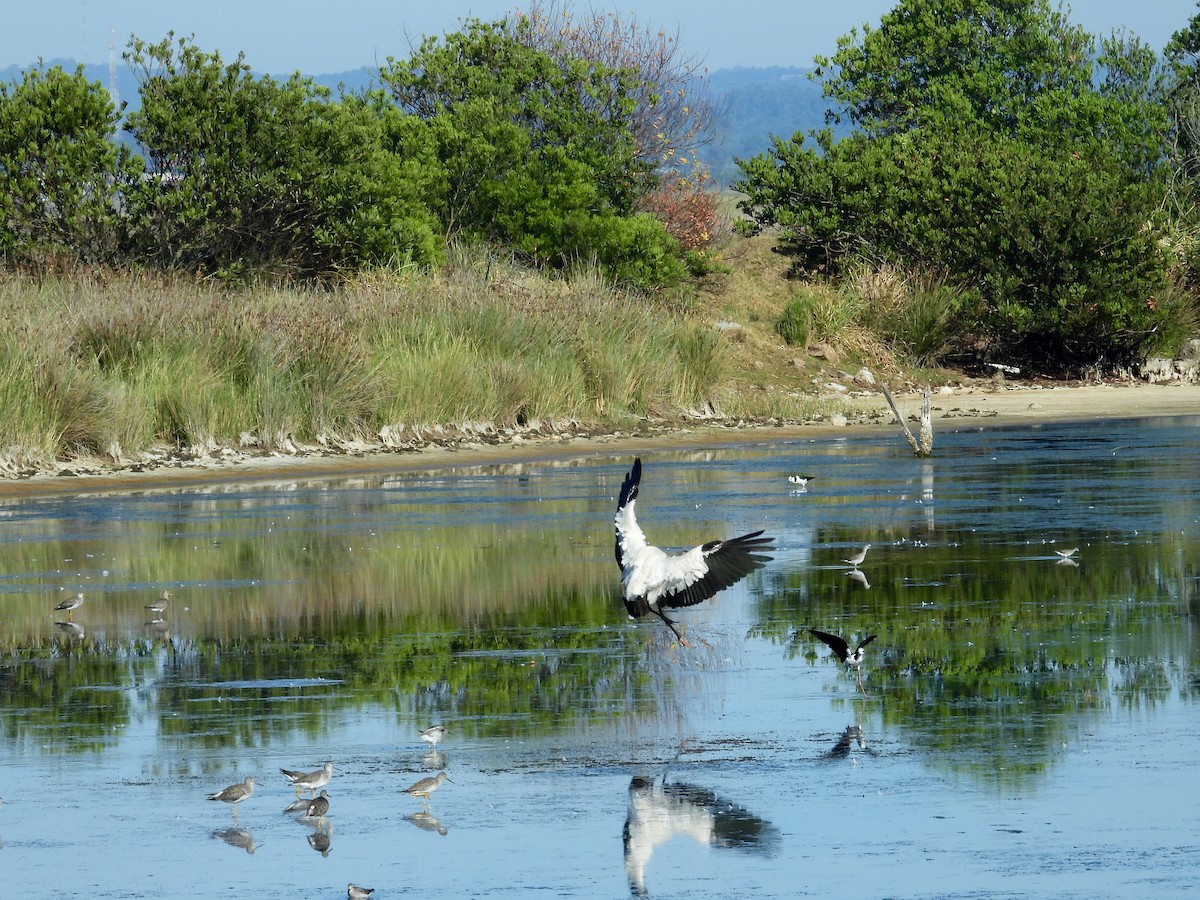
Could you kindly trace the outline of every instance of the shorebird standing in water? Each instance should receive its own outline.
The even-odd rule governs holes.
[[[682,646],[690,647],[663,610],[695,605],[731,586],[772,559],[761,552],[774,550],[773,541],[760,530],[727,540],[713,540],[681,553],[671,555],[648,542],[636,519],[635,509],[642,469],[640,458],[636,458],[622,485],[615,522],[615,555],[622,572],[622,599],[631,618],[639,618],[649,613],[657,615],[670,629]]]
[[[84,602],[84,596],[82,592],[77,592],[74,596],[62,601],[55,606],[55,612],[67,612],[69,621],[73,616],[73,610],[80,607]]]
[[[231,785],[214,794],[208,795],[208,800],[226,802],[233,804],[233,815],[236,822],[237,816],[237,804],[247,799],[254,794],[255,781],[253,777],[247,776],[242,783]]]
[[[171,591],[164,590],[160,597],[145,605],[145,609],[150,612],[159,615],[164,612],[172,597]]]
[[[319,825],[323,820],[325,815],[328,811],[330,805],[327,791],[321,790],[319,796],[309,802],[305,811],[305,818],[313,819],[317,819]]]
[[[438,724],[426,729],[420,733],[421,740],[429,744],[431,752],[436,750],[436,746],[445,736],[447,729],[442,725]]]
[[[1070,559],[1079,551],[1078,547],[1067,549],[1053,551],[1062,559]]]
[[[872,545],[867,542],[859,552],[843,560],[843,562],[851,566],[856,569],[863,563],[868,552]]]
[[[865,654],[864,647],[878,636],[871,633],[860,642],[852,654],[849,650],[849,646],[846,640],[839,636],[826,633],[819,630],[810,628],[808,632],[829,646],[845,666],[856,670],[858,685],[865,695],[865,689],[862,683],[861,666],[864,660]]]
[[[799,491],[806,491],[808,483],[813,480],[814,476],[789,475],[788,480],[790,483],[798,485]]]
[[[422,798],[423,809],[428,810],[428,797],[439,788],[444,780],[453,783],[443,772],[439,772],[436,777],[426,777],[421,779],[401,792]]]
[[[316,798],[316,791],[329,783],[333,770],[333,765],[331,761],[327,761],[320,770],[308,773],[280,768],[281,772],[294,788],[297,798],[301,789],[312,791],[312,797]]]

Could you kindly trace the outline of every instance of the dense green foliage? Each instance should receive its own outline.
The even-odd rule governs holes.
[[[838,115],[860,130],[838,141],[829,130],[774,140],[772,151],[742,162],[745,209],[759,225],[780,225],[784,242],[804,266],[836,272],[861,259],[941,274],[983,302],[962,304],[959,313],[970,352],[1069,369],[1133,363],[1164,322],[1156,297],[1168,287],[1159,215],[1166,188],[1163,141],[1167,126],[1165,107],[1154,90],[1156,55],[1135,39],[1114,36],[1095,53],[1095,40],[1039,0],[907,0],[883,17],[880,28],[841,38],[836,55],[818,61],[826,95],[842,106]]]
[[[425,41],[406,62],[389,61],[379,75],[386,88],[335,93],[298,74],[283,81],[253,74],[241,55],[229,63],[172,34],[157,44],[133,38],[124,57],[137,77],[139,102],[122,124],[141,153],[136,157],[114,139],[120,115],[102,87],[56,69],[29,72],[21,82],[0,87],[0,252],[8,264],[61,259],[121,263],[220,277],[223,281],[312,281],[376,266],[430,266],[441,262],[447,239],[465,236],[502,246],[537,265],[558,268],[594,262],[616,280],[653,288],[684,277],[683,252],[658,219],[638,209],[643,196],[657,187],[657,174],[640,158],[634,132],[636,69],[612,69],[594,61],[534,48],[505,23],[467,22],[459,33]]]
[[[237,277],[271,271],[302,278],[320,276],[338,268],[385,263],[399,257],[426,264],[437,259],[436,222],[419,197],[429,179],[425,148],[401,123],[392,124],[386,109],[368,99],[329,103],[328,92],[296,74],[282,84],[269,77],[254,78],[241,57],[228,65],[183,39],[174,44],[168,39],[152,46],[135,39],[126,58],[139,74],[142,104],[124,126],[147,152],[148,176],[128,188],[135,256],[172,268]]]
[[[129,168],[128,153],[109,140],[119,115],[99,83],[87,83],[80,68],[70,75],[58,67],[28,70],[20,82],[0,85],[0,260],[7,265],[104,262],[112,257],[119,239],[118,220],[114,205],[118,180]]]
[[[429,201],[450,234],[466,234],[509,246],[538,263],[559,267],[594,258],[624,281],[647,285],[677,280],[682,274],[678,248],[655,218],[635,212],[637,200],[654,181],[649,167],[639,160],[632,129],[634,73],[575,58],[555,56],[523,44],[505,31],[503,25],[474,21],[443,39],[428,38],[407,61],[390,60],[381,73],[399,108],[422,123],[440,166],[440,189]]]

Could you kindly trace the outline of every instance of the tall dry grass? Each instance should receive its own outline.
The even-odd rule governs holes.
[[[0,453],[8,465],[48,466],[56,459],[85,455],[127,457],[164,445],[200,452],[251,441],[266,448],[300,442],[373,438],[386,426],[450,426],[483,421],[501,427],[566,420],[615,425],[637,416],[674,413],[703,405],[723,375],[719,336],[669,304],[615,289],[591,269],[553,280],[478,251],[458,250],[444,270],[426,276],[402,270],[361,276],[332,291],[266,288],[234,293],[214,285],[134,275],[78,276],[39,280],[15,275],[0,276]]]

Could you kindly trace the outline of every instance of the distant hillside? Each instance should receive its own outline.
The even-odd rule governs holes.
[[[761,68],[738,67],[709,72],[713,99],[726,111],[722,125],[713,142],[701,148],[699,155],[710,167],[719,184],[727,185],[739,175],[733,158],[748,158],[769,149],[771,135],[787,137],[798,131],[805,132],[823,127],[827,102],[822,98],[820,85],[808,79],[808,69],[779,67]],[[311,76],[315,82],[335,90],[342,86],[348,91],[356,91],[374,85],[374,66],[365,66],[359,69]],[[138,84],[131,69],[122,61],[115,69],[117,95],[131,110],[139,105]],[[111,89],[108,65],[85,65],[85,76]],[[0,70],[0,82],[19,80],[25,67],[11,66]],[[72,72],[76,64],[73,60],[48,60],[46,65],[59,65]],[[288,75],[273,75],[284,80]]]
[[[718,182],[726,186],[739,175],[734,158],[749,158],[769,149],[771,136],[791,137],[795,132],[806,132],[825,127],[825,114],[830,104],[823,98],[820,84],[809,79],[807,69],[793,67],[737,68],[713,71],[709,76],[713,97],[725,110],[724,127],[718,132],[716,140],[701,149],[700,156],[710,167]]]

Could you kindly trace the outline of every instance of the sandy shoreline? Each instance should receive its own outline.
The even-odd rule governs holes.
[[[62,473],[0,480],[0,500],[71,494],[172,489],[198,485],[443,470],[461,467],[580,457],[619,452],[644,452],[657,448],[681,449],[744,442],[768,441],[866,429],[895,429],[898,441],[904,440],[880,393],[854,399],[855,408],[873,418],[844,425],[828,423],[784,425],[697,421],[693,424],[650,423],[637,432],[505,436],[495,442],[463,440],[452,446],[431,442],[422,447],[398,451],[379,448],[332,450],[316,447],[296,454],[228,455],[183,460],[171,459],[157,466],[100,470],[93,464],[68,465]],[[935,440],[938,431],[1047,422],[1200,415],[1200,385],[1123,383],[1076,386],[976,386],[933,396]],[[913,392],[895,397],[905,417],[918,414],[921,396]]]

